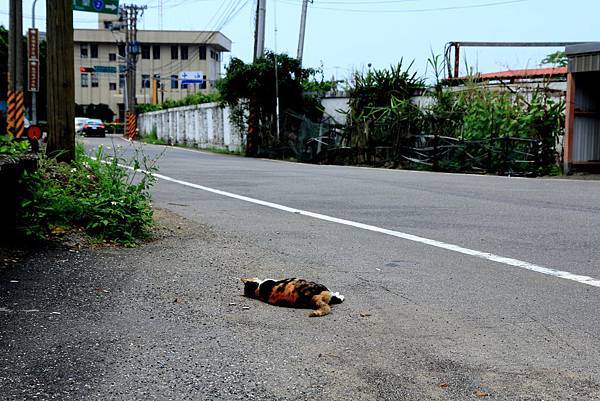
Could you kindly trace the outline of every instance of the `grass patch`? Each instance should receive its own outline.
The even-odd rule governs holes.
[[[175,144],[172,146],[191,149],[195,149],[199,151],[203,151],[220,154],[243,156],[245,154],[241,151],[237,150],[231,150],[224,148],[214,147],[200,148],[193,146],[188,146],[184,144],[178,143],[179,144]]]
[[[157,130],[156,127],[152,127],[154,128],[147,134],[142,136],[141,135],[139,140],[144,143],[150,144],[161,145],[167,145],[167,142],[162,139],[158,138],[157,134]]]
[[[203,149],[201,150],[208,151],[213,153],[222,154],[235,155],[239,156],[243,156],[244,154],[242,151],[238,150],[232,150],[223,148],[213,147],[208,147],[210,148]]]
[[[54,159],[42,157],[39,162],[39,169],[33,172],[25,172],[21,182],[26,189],[17,218],[19,231],[27,237],[37,239],[50,239],[72,230],[83,230],[95,242],[109,242],[129,246],[149,237],[153,224],[150,189],[156,179],[150,174],[131,172],[118,165],[125,164],[151,172],[156,170],[155,160],[149,160],[137,150],[132,160],[126,160],[115,154],[108,156],[100,146],[93,158],[87,155],[82,145],[77,145],[76,158],[71,164],[59,163]]]

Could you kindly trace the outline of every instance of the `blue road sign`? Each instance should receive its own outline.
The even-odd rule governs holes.
[[[75,11],[82,11],[99,13],[118,14],[119,4],[119,0],[72,0],[72,9]]]
[[[100,11],[104,8],[104,4],[105,5],[103,0],[94,0],[93,3],[94,8],[98,11]]]

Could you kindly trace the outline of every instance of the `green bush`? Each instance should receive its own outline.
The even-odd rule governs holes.
[[[10,135],[0,135],[0,156],[16,156],[27,152],[29,148],[29,142],[26,140],[16,140]]]
[[[223,103],[228,105],[232,112],[232,120],[238,130],[245,131],[250,126],[258,128],[249,132],[247,152],[249,156],[262,155],[268,156],[276,154],[289,147],[290,141],[294,141],[300,128],[298,119],[287,117],[293,114],[304,116],[313,121],[320,121],[323,116],[323,109],[318,98],[304,93],[304,86],[314,75],[316,71],[310,68],[303,68],[298,60],[285,54],[277,54],[269,51],[249,65],[239,58],[233,58],[227,67],[225,77],[216,84],[221,94]],[[250,105],[249,99],[254,99],[253,106]],[[277,127],[277,116],[279,116],[279,131]],[[278,92],[279,98],[274,97]],[[279,104],[279,113],[276,112]]]
[[[47,239],[54,235],[75,229],[83,229],[95,241],[112,242],[131,246],[141,239],[147,238],[153,225],[150,188],[155,179],[152,175],[146,173],[132,172],[118,165],[122,163],[128,163],[137,169],[142,168],[146,171],[155,171],[154,162],[137,153],[133,160],[125,160],[115,155],[108,157],[102,147],[98,148],[94,158],[86,155],[83,147],[79,146],[76,153],[76,159],[72,164],[58,163],[55,159],[40,158],[39,169],[31,173],[25,173],[22,179],[27,194],[21,201],[20,213],[17,217],[19,230],[26,236],[41,239]]]
[[[219,92],[207,93],[209,94],[199,93],[191,94],[180,100],[176,100],[168,99],[160,104],[151,104],[145,103],[136,105],[136,113],[144,113],[151,112],[192,105],[216,102],[220,102],[221,98]]]

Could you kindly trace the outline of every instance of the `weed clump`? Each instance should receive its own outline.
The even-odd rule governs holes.
[[[17,218],[19,231],[27,237],[38,239],[47,239],[71,230],[83,230],[93,241],[113,243],[130,246],[149,236],[153,225],[150,188],[156,179],[149,173],[155,170],[155,161],[151,161],[137,151],[130,161],[113,154],[109,157],[100,146],[93,157],[88,156],[82,146],[77,146],[75,161],[70,164],[58,162],[54,159],[41,157],[37,171],[23,173],[22,182],[26,194],[21,200],[21,206]],[[133,171],[123,168],[121,164],[132,165]]]

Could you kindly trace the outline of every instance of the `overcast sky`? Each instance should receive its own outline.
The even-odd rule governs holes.
[[[315,0],[309,6],[304,54],[304,66],[319,67],[322,63],[327,78],[335,75],[340,79],[347,78],[353,69],[365,69],[369,62],[376,68],[389,66],[403,58],[405,62],[416,61],[413,68],[424,76],[426,72],[427,60],[432,53],[441,54],[447,41],[565,41],[600,40],[597,21],[600,14],[600,1],[596,0],[379,0]],[[173,30],[220,30],[233,41],[232,52],[224,57],[225,64],[233,55],[249,62],[252,57],[254,19],[256,0],[163,0],[163,28]],[[301,0],[267,0],[267,28],[266,47],[296,56],[300,18]],[[517,49],[477,48],[463,51],[468,65],[482,72],[537,67],[544,55],[559,49]],[[159,0],[129,0],[126,2],[149,6],[139,26],[143,29],[159,29]],[[97,16],[92,13],[74,12],[75,27],[92,28],[97,27]],[[38,0],[35,25],[45,30],[45,0]],[[8,26],[8,0],[1,0],[0,5],[0,24]],[[23,0],[25,27],[31,25],[31,6],[34,0]],[[275,25],[279,30],[275,36]]]

